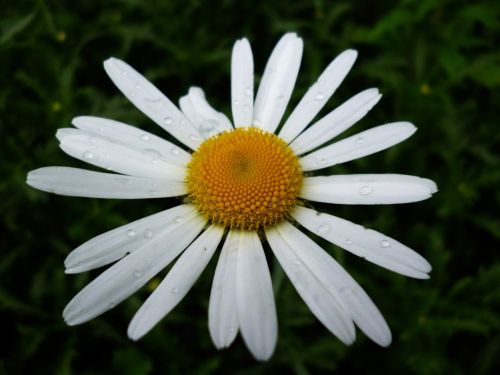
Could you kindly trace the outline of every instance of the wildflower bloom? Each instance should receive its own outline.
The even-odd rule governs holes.
[[[105,70],[116,85],[133,104],[179,141],[184,148],[140,129],[112,120],[94,117],[77,117],[72,121],[76,128],[60,129],[57,133],[61,148],[71,156],[118,174],[63,167],[46,167],[29,172],[27,183],[38,189],[62,195],[88,197],[134,199],[185,196],[182,204],[107,232],[85,243],[70,253],[65,262],[67,273],[78,273],[116,262],[76,295],[63,311],[64,318],[70,326],[83,323],[114,307],[140,288],[177,257],[174,266],[134,316],[128,329],[128,336],[135,340],[143,336],[183,299],[221,244],[209,302],[209,332],[218,349],[229,346],[239,331],[255,359],[266,360],[273,354],[277,338],[277,319],[270,274],[261,240],[266,240],[299,294],[316,317],[346,345],[355,341],[355,324],[371,339],[383,347],[391,343],[391,333],[382,315],[368,296],[343,268],[305,233],[311,232],[352,253],[390,270],[415,278],[428,278],[431,267],[423,257],[395,240],[337,217],[306,207],[304,201],[360,205],[406,203],[428,199],[437,189],[432,181],[418,177],[394,174],[312,175],[314,171],[356,159],[389,148],[415,133],[415,126],[406,122],[397,122],[378,126],[330,144],[324,145],[364,116],[381,98],[379,91],[373,88],[359,93],[314,123],[309,125],[346,76],[357,56],[356,50],[347,50],[334,59],[308,91],[284,123],[279,127],[298,73],[303,47],[302,41],[294,32],[283,36],[272,52],[254,100],[252,51],[246,38],[237,41],[232,52],[231,87],[233,122],[209,105],[201,89],[193,87],[180,101],[180,110],[152,84],[123,61],[111,58],[104,63]]]

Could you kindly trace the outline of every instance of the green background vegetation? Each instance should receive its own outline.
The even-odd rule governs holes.
[[[379,1],[161,1],[123,0],[101,1],[6,1],[0,2],[0,210],[1,214],[0,303],[1,340],[0,373],[70,374],[229,373],[250,374],[277,373],[315,374],[334,370],[340,374],[489,374],[498,371],[500,347],[500,266],[498,259],[500,228],[499,208],[500,190],[498,111],[500,100],[500,2],[435,0]],[[343,49],[354,48],[361,54],[356,65],[323,113],[365,88],[378,87],[384,95],[379,105],[350,132],[397,120],[410,120],[420,129],[412,138],[390,150],[330,169],[329,173],[406,173],[435,179],[441,191],[433,198],[422,203],[396,206],[315,206],[392,236],[423,254],[434,266],[430,281],[408,279],[368,263],[323,242],[319,242],[340,261],[372,297],[392,327],[394,342],[388,349],[379,348],[358,331],[357,341],[347,348],[323,328],[304,305],[274,259],[269,257],[274,279],[280,331],[276,352],[268,363],[255,362],[239,337],[230,348],[219,352],[212,346],[207,327],[207,308],[215,258],[185,300],[146,337],[137,343],[126,339],[126,325],[159,278],[113,310],[81,327],[66,327],[60,314],[71,297],[101,271],[65,276],[62,262],[71,249],[103,232],[171,206],[176,200],[123,201],[60,197],[33,190],[24,184],[27,171],[46,165],[84,166],[59,150],[54,134],[58,128],[68,127],[73,116],[90,114],[122,120],[161,135],[166,134],[126,101],[106,76],[101,64],[109,55],[124,59],[140,70],[175,102],[192,85],[202,86],[213,105],[229,114],[230,52],[234,40],[246,35],[253,44],[258,80],[274,43],[286,31],[297,31],[305,40],[303,63],[291,104],[296,103],[325,66]]]

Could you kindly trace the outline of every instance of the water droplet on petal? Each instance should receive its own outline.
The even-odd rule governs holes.
[[[181,223],[183,220],[184,219],[180,216],[178,216],[174,218],[173,221],[175,223]]]
[[[325,164],[329,161],[325,158],[320,158],[319,161],[321,164]]]
[[[139,270],[135,270],[133,274],[135,278],[140,278],[142,275],[141,271]]]
[[[216,125],[211,121],[204,121],[202,124],[202,129],[205,131],[210,131],[214,129],[214,125]]]
[[[145,133],[141,135],[140,138],[142,141],[146,141],[146,142],[150,140],[150,136],[147,134]]]
[[[239,101],[237,100],[235,100],[234,103],[234,105],[238,106],[239,105]]]
[[[174,288],[171,289],[171,293],[173,294],[177,294],[179,290],[179,289],[174,287]]]
[[[324,235],[328,234],[331,230],[331,225],[328,223],[322,223],[317,229],[317,234],[320,235]]]
[[[284,101],[285,98],[284,95],[280,95],[276,97],[276,101],[280,103]]]
[[[130,183],[130,179],[126,177],[116,177],[115,180],[118,183],[125,185]]]
[[[291,262],[296,266],[298,266],[302,265],[302,261],[299,259],[295,259]]]
[[[348,239],[345,240],[346,244],[350,245],[351,243],[352,245],[352,240]]]
[[[170,151],[171,154],[176,156],[179,155],[180,152],[178,148],[171,148]]]
[[[387,248],[391,246],[390,242],[387,240],[384,240],[380,241],[380,246],[384,248]]]
[[[166,117],[163,119],[163,123],[166,125],[171,125],[173,121],[171,117]]]
[[[162,156],[160,152],[154,149],[145,149],[142,151],[146,154],[155,158],[158,158]]]
[[[138,90],[141,89],[141,85],[140,84],[136,84],[135,88]]]
[[[152,97],[147,97],[143,99],[145,100],[143,101],[157,105],[161,105],[161,97],[156,97],[150,98]]]
[[[250,97],[252,94],[252,89],[250,87],[246,87],[244,90],[244,95],[248,97]]]
[[[204,133],[208,133],[212,131],[216,128],[218,124],[217,121],[211,120],[204,120],[200,125],[200,130]]]
[[[153,236],[153,232],[150,229],[146,228],[143,233],[144,237],[147,238],[151,238]]]
[[[136,234],[136,232],[132,229],[128,229],[126,233],[128,237],[134,237]]]
[[[94,154],[90,151],[85,151],[82,155],[83,158],[86,159],[90,159],[94,158]]]
[[[229,332],[232,333],[233,333],[237,330],[236,329],[234,326],[230,326],[229,328]]]
[[[373,192],[373,188],[367,185],[363,185],[359,190],[359,194],[362,195],[368,195],[372,193]]]
[[[364,143],[365,139],[362,137],[358,137],[356,140],[357,143],[360,144]]]
[[[318,92],[315,97],[314,99],[317,101],[320,101],[324,99],[325,97],[325,95],[323,93],[319,92]]]

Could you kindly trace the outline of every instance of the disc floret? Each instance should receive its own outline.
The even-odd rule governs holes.
[[[188,165],[187,182],[190,199],[200,212],[211,221],[228,227],[248,230],[252,230],[273,225],[285,219],[289,209],[295,205],[302,183],[302,175],[298,158],[283,140],[275,135],[256,128],[238,128],[232,131],[225,132],[208,139],[194,152]]]

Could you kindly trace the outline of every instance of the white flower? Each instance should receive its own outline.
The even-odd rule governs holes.
[[[104,173],[65,167],[46,167],[29,172],[27,183],[38,189],[62,195],[129,199],[186,196],[185,203],[105,233],[81,245],[68,256],[65,263],[67,273],[78,273],[116,262],[76,295],[63,312],[69,326],[83,323],[114,307],[140,288],[178,256],[172,269],[135,315],[128,329],[128,336],[135,340],[144,335],[178,304],[195,282],[220,244],[223,243],[216,269],[209,303],[209,330],[215,346],[220,349],[230,345],[239,331],[252,354],[261,361],[272,356],[277,340],[277,320],[270,274],[259,234],[266,240],[299,294],[316,317],[345,344],[355,341],[355,324],[371,339],[383,347],[391,343],[391,333],[384,319],[370,298],[339,264],[305,234],[300,226],[342,248],[387,269],[415,278],[428,278],[431,267],[423,257],[395,240],[337,217],[305,207],[303,200],[341,204],[386,204],[414,202],[429,198],[437,189],[433,181],[413,176],[390,174],[367,174],[306,177],[302,174],[359,158],[389,148],[415,133],[415,127],[405,121],[378,126],[328,145],[324,145],[363,117],[381,98],[377,88],[362,91],[316,122],[308,126],[347,75],[357,56],[354,50],[344,51],[331,63],[307,92],[276,135],[298,73],[303,47],[302,40],[292,32],[282,37],[269,59],[254,101],[252,53],[247,39],[237,40],[232,53],[231,87],[233,122],[209,105],[201,88],[192,88],[180,101],[181,111],[153,85],[123,61],[111,58],[104,63],[105,70],[116,85],[133,104],[190,150],[123,123],[96,117],[77,117],[72,121],[76,128],[60,129],[57,134],[63,152],[91,164],[120,174]]]

